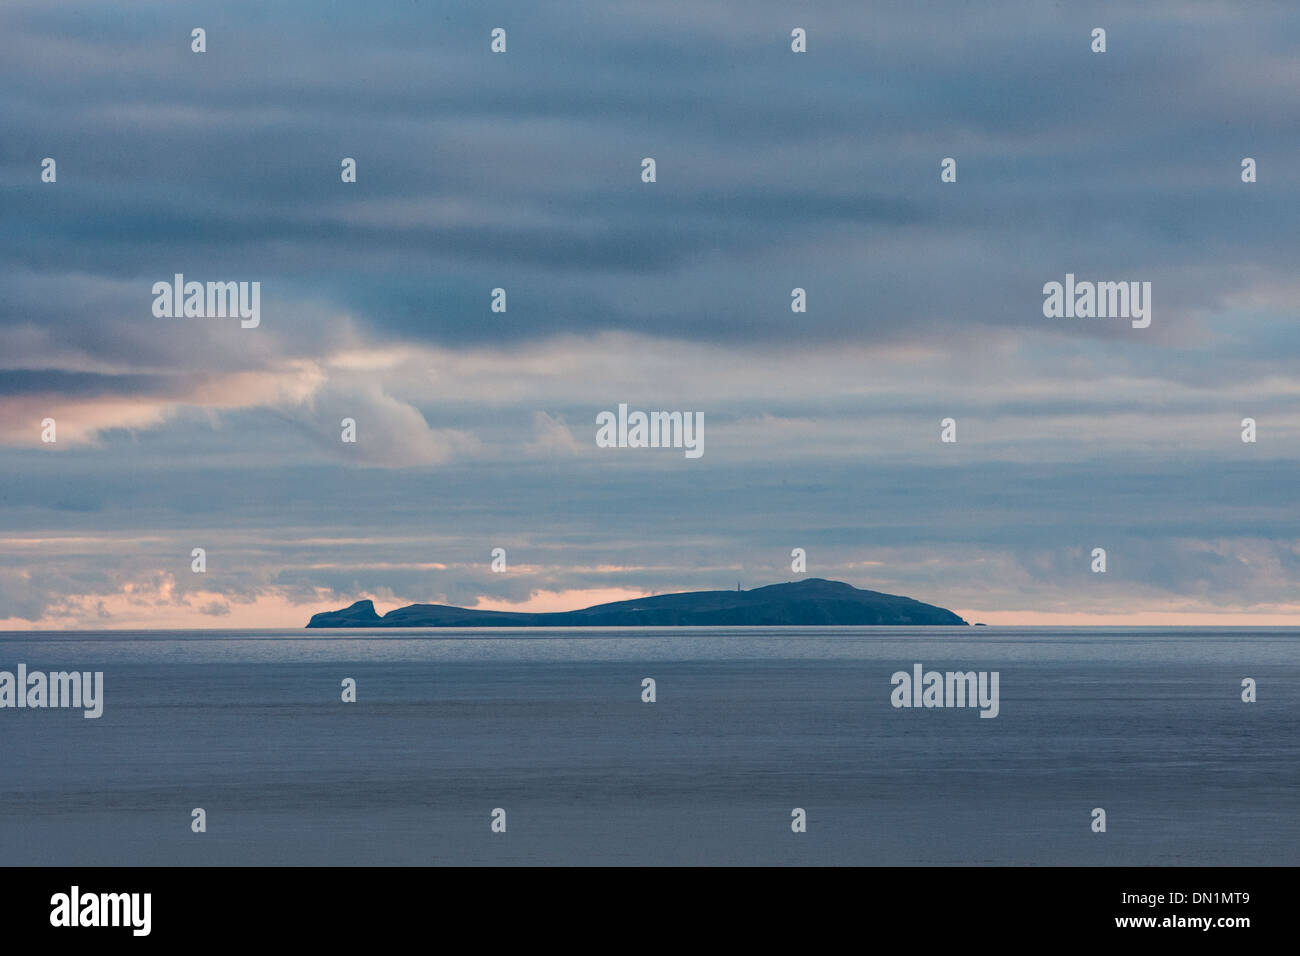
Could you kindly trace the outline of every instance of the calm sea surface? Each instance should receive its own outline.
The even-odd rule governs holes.
[[[1034,629],[990,628],[775,628],[540,630],[232,631],[0,633],[0,670],[103,670],[105,705],[100,720],[84,720],[80,710],[0,710],[0,865],[442,864],[1185,864],[1300,864],[1300,629]],[[894,709],[890,676],[919,662],[927,669],[1000,672],[1000,715],[981,720],[976,709]],[[1258,703],[1242,703],[1240,682],[1250,676],[1258,683]],[[807,810],[807,833],[791,833],[791,809]],[[1107,833],[1090,832],[1092,808],[1106,809]],[[207,811],[207,833],[191,833],[191,809]],[[356,679],[358,702],[343,704],[340,683]],[[644,677],[657,681],[657,702],[640,701]],[[507,833],[491,832],[492,810],[506,810]]]

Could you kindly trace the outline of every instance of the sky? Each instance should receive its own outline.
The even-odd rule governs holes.
[[[0,629],[301,626],[311,614],[371,597],[380,611],[415,602],[552,611],[670,591],[759,586],[794,579],[791,550],[805,549],[808,575],[913,597],[993,625],[1300,625],[1300,336],[1299,311],[1300,7],[1287,3],[909,3],[669,2],[55,3],[10,0],[0,17]],[[596,417],[617,407],[702,413],[705,450],[596,447]],[[194,281],[260,281],[260,320],[154,316],[152,286],[179,273]],[[1151,282],[1151,322],[1044,316],[1045,283],[1082,280]],[[356,159],[356,183],[341,181],[342,158]],[[956,159],[956,182],[941,182],[942,159]],[[356,443],[341,442],[343,418],[356,420]],[[506,312],[491,311],[492,289],[506,289]],[[792,52],[792,29],[806,30],[807,52]],[[942,419],[956,421],[956,442],[940,441]],[[1243,158],[1256,160],[1257,182],[1242,182]],[[807,312],[792,312],[792,289],[805,289]],[[1242,442],[1244,417],[1256,419],[1257,441]],[[206,30],[206,52],[191,51],[193,28]],[[506,549],[506,571],[492,571],[492,549]],[[506,30],[506,52],[489,49],[496,27]]]

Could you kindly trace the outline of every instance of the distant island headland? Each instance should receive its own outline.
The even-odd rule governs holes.
[[[573,611],[538,613],[479,610],[432,604],[413,604],[378,615],[371,600],[361,600],[344,609],[317,613],[310,618],[307,628],[470,627],[559,627],[880,625],[884,626],[933,625],[964,626],[968,623],[952,611],[905,597],[856,588],[846,583],[815,578],[745,590],[724,590],[672,593],[597,605]]]

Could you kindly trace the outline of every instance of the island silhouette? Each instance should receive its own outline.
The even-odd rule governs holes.
[[[968,623],[952,611],[905,597],[853,587],[843,582],[814,578],[744,590],[723,590],[671,593],[597,605],[573,611],[538,613],[480,610],[433,604],[413,604],[378,615],[371,600],[361,600],[344,609],[313,614],[307,628],[448,627],[614,627],[675,626],[962,625]]]

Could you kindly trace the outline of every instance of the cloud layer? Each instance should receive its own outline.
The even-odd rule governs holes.
[[[1300,441],[1297,116],[1300,10],[1276,2],[1241,10],[1224,3],[902,5],[738,3],[375,4],[322,11],[318,4],[10,3],[0,11],[0,452],[0,627],[272,626],[363,597],[509,607],[790,579],[790,549],[806,548],[811,573],[939,603],[988,622],[1296,622],[1300,527],[1294,492]],[[706,454],[595,447],[595,415],[626,401],[634,408],[703,411]],[[1153,324],[1043,318],[1041,286],[1064,277],[1152,282]],[[151,284],[180,272],[195,280],[261,281],[263,322],[151,316]],[[1107,548],[1108,574],[1089,572],[1091,548]],[[208,550],[207,574],[190,573],[191,548]],[[1092,27],[1107,28],[1108,52],[1089,52]],[[508,29],[508,53],[488,51],[495,26]],[[942,158],[957,158],[958,182],[939,182]],[[808,30],[808,53],[790,53],[793,27]],[[1240,442],[1242,418],[1258,420],[1258,443]],[[357,159],[357,183],[340,182],[341,158]],[[957,420],[958,443],[938,442],[945,417]],[[506,575],[488,569],[496,546],[510,555]],[[207,53],[189,51],[194,26],[207,29]],[[57,160],[57,183],[40,181],[42,158]],[[1259,182],[1240,181],[1245,156],[1257,160]],[[645,156],[656,158],[658,182],[640,182]],[[357,443],[340,442],[343,418],[357,421]],[[790,311],[794,287],[807,290],[807,313]],[[57,444],[40,441],[45,418],[57,421]],[[494,288],[507,290],[506,312],[490,310]]]

